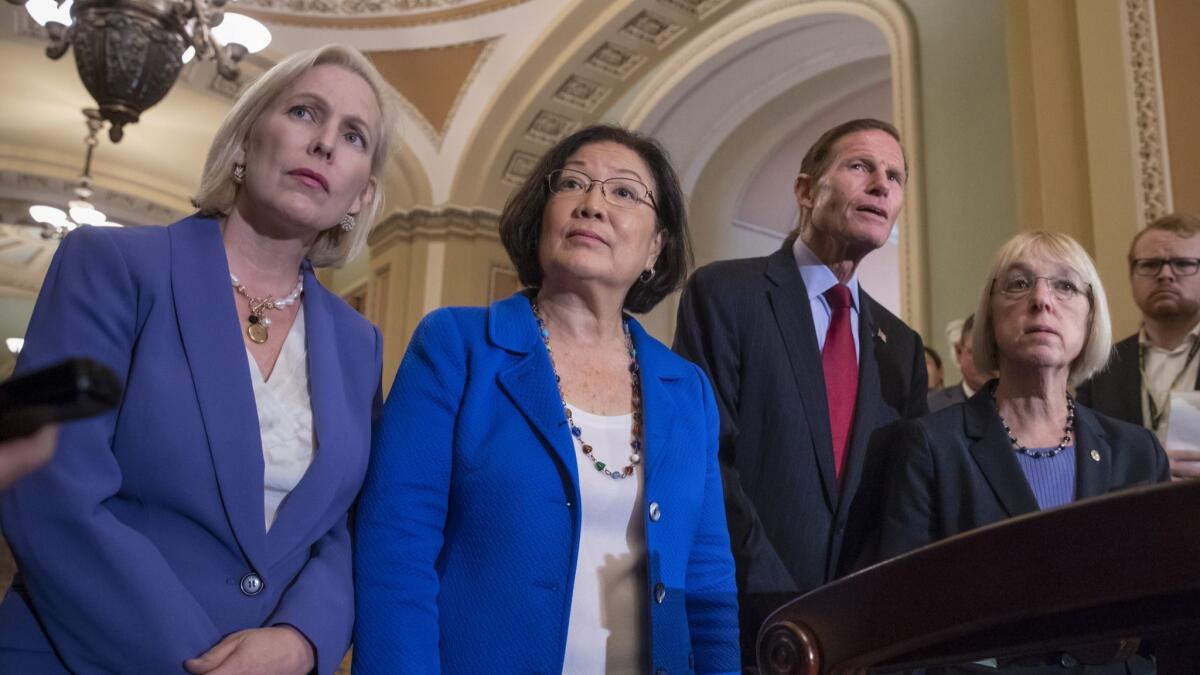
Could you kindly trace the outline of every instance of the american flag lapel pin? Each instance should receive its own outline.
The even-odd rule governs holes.
[[[881,330],[877,329],[876,333],[876,337],[886,344],[887,342],[887,337],[885,333]]]

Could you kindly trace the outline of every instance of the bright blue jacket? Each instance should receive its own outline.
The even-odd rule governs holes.
[[[526,295],[519,294],[485,308],[442,309],[428,315],[415,332],[377,426],[371,462],[358,510],[355,549],[356,597],[354,673],[561,673],[581,525],[580,496],[575,445],[568,430],[550,362]],[[717,456],[718,414],[708,380],[697,367],[674,354],[630,319],[631,332],[641,368],[645,438],[644,515],[656,503],[657,520],[645,516],[650,672],[733,672],[739,667],[735,578],[725,519]]]

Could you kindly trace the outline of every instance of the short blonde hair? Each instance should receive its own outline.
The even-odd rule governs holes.
[[[270,69],[244,92],[225,117],[209,149],[198,191],[192,202],[206,215],[227,216],[234,204],[238,188],[232,177],[234,159],[254,125],[286,89],[311,68],[321,65],[337,65],[359,76],[373,89],[381,112],[380,130],[372,153],[371,178],[374,183],[373,195],[355,215],[356,225],[350,233],[344,233],[336,222],[318,236],[307,255],[312,265],[339,267],[360,253],[383,206],[384,196],[382,174],[395,140],[399,107],[389,86],[368,59],[354,47],[332,44],[291,55]]]
[[[1112,347],[1112,329],[1106,295],[1093,261],[1079,243],[1065,234],[1041,231],[1019,233],[1000,248],[994,260],[983,288],[975,318],[975,328],[972,333],[973,358],[977,367],[984,372],[996,372],[999,368],[999,357],[991,302],[995,279],[1015,263],[1039,255],[1067,266],[1080,276],[1080,280],[1090,286],[1088,328],[1084,345],[1079,355],[1071,362],[1067,385],[1073,387],[1087,380],[1107,364]]]

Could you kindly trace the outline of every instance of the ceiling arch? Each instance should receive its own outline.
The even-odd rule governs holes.
[[[874,62],[867,79],[879,77],[879,59],[886,58],[891,82],[893,121],[901,132],[911,170],[901,222],[905,228],[902,238],[901,303],[905,317],[914,325],[924,325],[928,291],[925,286],[923,217],[919,119],[916,84],[916,41],[911,19],[898,0],[765,0],[740,7],[709,28],[708,39],[691,40],[614,108],[614,117],[623,123],[661,138],[675,160],[686,191],[695,187],[712,155],[749,119],[788,92],[841,68]],[[782,138],[799,127],[800,120],[792,120],[769,131]]]

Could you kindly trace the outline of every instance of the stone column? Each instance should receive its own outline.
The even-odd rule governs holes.
[[[414,329],[426,313],[443,306],[484,306],[494,299],[506,296],[516,289],[515,277],[507,255],[499,241],[497,228],[499,213],[489,209],[447,206],[435,209],[421,207],[391,215],[376,227],[369,237],[370,273],[367,297],[367,316],[380,327],[384,338],[384,383],[388,389]]]

